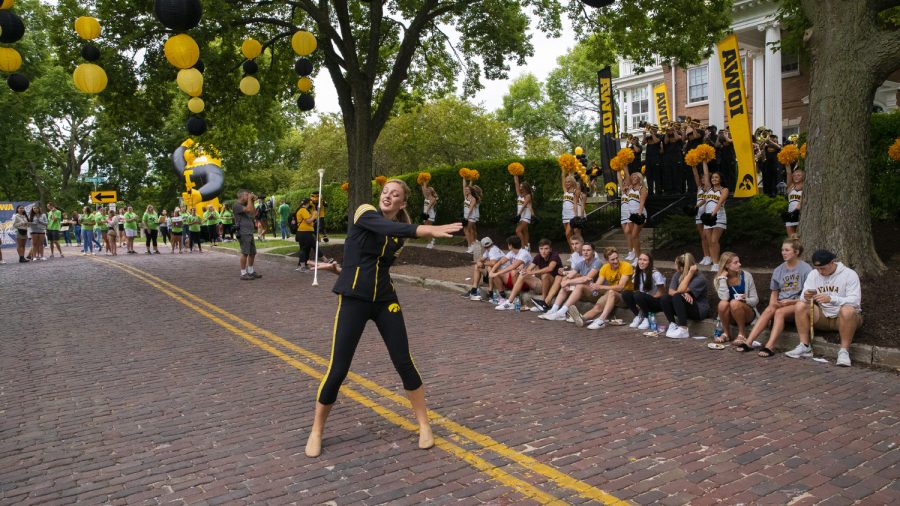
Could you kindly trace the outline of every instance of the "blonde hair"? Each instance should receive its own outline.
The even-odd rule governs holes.
[[[796,253],[798,257],[802,255],[803,251],[803,247],[798,235],[794,234],[784,240],[782,244],[789,244]]]
[[[483,193],[483,190],[478,186],[474,184],[471,184],[467,187],[469,188],[471,193],[476,199],[480,201],[482,197]]]
[[[609,247],[604,248],[604,257],[608,260],[611,255],[618,252],[617,248],[613,246],[609,246]]]
[[[401,187],[403,191],[404,202],[407,202],[411,192],[410,188],[406,182],[400,179],[396,178],[392,178],[387,181],[384,186],[386,187],[389,183],[394,183]],[[399,211],[396,217],[396,220],[403,223],[412,223],[409,215],[405,208]]]
[[[675,259],[676,268],[681,270],[681,272],[688,272],[692,266],[696,264],[695,259],[691,253],[685,253],[679,256]]]
[[[727,266],[734,258],[738,256],[735,252],[726,251],[721,254],[719,261],[719,271],[716,277],[727,276],[728,272]]]

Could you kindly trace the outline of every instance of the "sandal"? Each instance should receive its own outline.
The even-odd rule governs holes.
[[[735,350],[739,352],[745,352],[752,351],[752,347],[743,342],[740,343],[735,345],[734,346]]]
[[[764,347],[758,352],[758,356],[763,358],[767,358],[771,357],[775,355],[775,352],[768,348]]]
[[[729,343],[731,339],[730,340],[730,336],[726,334],[723,334],[718,337],[714,339],[714,342],[718,344],[722,344]]]
[[[738,346],[746,344],[746,339],[743,335],[739,334],[735,340],[732,343],[733,346]]]

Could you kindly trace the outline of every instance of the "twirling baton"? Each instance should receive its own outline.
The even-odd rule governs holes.
[[[323,169],[318,169],[319,179],[319,198],[317,202],[316,229],[316,243],[315,252],[314,273],[314,277],[312,282],[312,286],[318,286],[319,284],[317,278],[318,270],[319,248],[319,234],[320,224],[319,217],[321,210],[321,204],[323,199],[321,198],[322,192],[322,182],[325,170]]]

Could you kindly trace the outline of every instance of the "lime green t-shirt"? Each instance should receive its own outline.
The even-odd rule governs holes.
[[[172,232],[178,234],[182,233],[183,229],[183,220],[181,216],[177,216],[181,220],[177,222],[173,219],[177,217],[169,218],[168,222]]]
[[[145,212],[142,218],[142,222],[144,222],[146,226],[149,230],[158,230],[158,224],[159,218],[157,214]]]
[[[124,224],[124,228],[128,230],[137,230],[138,226],[136,213],[131,212],[127,212],[123,215],[125,220]]]
[[[223,211],[220,217],[223,224],[228,225],[234,224],[233,223],[233,215],[231,211],[227,209]]]
[[[195,215],[190,215],[185,217],[185,222],[188,224],[190,232],[200,232],[201,228],[200,226],[201,222],[200,218]]]
[[[108,227],[105,217],[102,213],[98,211],[94,215],[95,224],[94,225],[94,230],[98,230],[105,231]]]
[[[80,219],[82,228],[85,229],[93,229],[95,222],[95,218],[93,214],[89,213],[84,213],[86,214],[82,214]]]
[[[47,229],[50,230],[55,230],[57,231],[61,229],[61,220],[62,212],[59,210],[54,210],[47,213],[48,220]]]
[[[210,225],[214,225],[218,224],[219,219],[218,214],[214,211],[209,211],[204,214],[204,219],[203,224],[208,226]]]

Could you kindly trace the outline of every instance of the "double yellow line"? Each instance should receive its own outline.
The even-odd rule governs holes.
[[[524,470],[523,474],[535,473],[549,479],[559,487],[573,491],[579,496],[608,505],[620,505],[628,503],[539,461],[516,451],[487,436],[455,422],[430,409],[428,413],[433,424],[449,431],[448,437],[435,436],[435,446],[459,458],[498,482],[541,504],[564,504],[562,500],[485,460],[464,447],[480,446],[479,453],[489,451],[518,465]],[[90,259],[118,269],[157,289],[171,298],[314,379],[319,382],[323,375],[321,371],[298,359],[283,350],[293,353],[311,363],[327,368],[328,360],[285,339],[236,316],[177,286],[138,268],[115,261],[94,257]],[[418,425],[360,392],[358,386],[410,410],[409,400],[372,381],[351,372],[341,390],[342,394],[375,412],[392,423],[414,433],[418,432]]]

